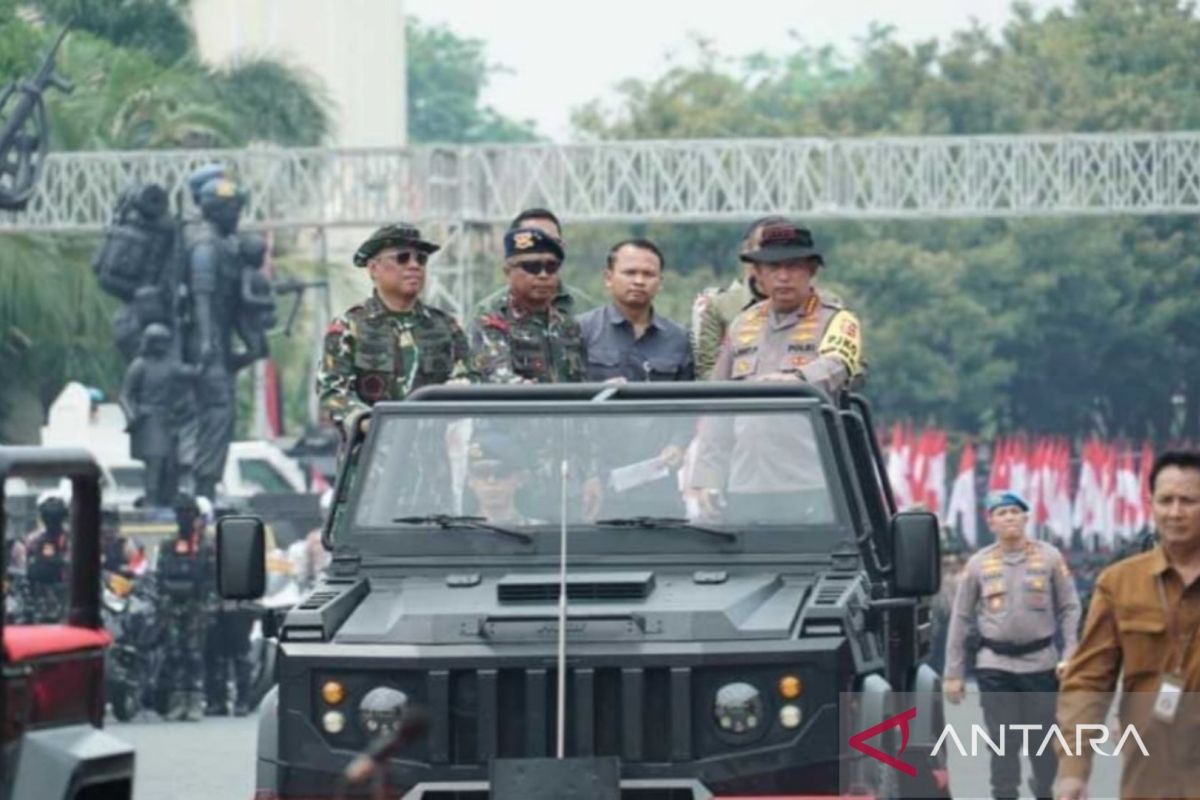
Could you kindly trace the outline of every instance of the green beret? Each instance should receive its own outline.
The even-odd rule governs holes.
[[[370,259],[382,250],[389,247],[410,248],[430,254],[438,251],[441,247],[422,239],[418,229],[405,223],[397,223],[379,228],[359,246],[353,257],[353,263],[358,267],[364,267]]]

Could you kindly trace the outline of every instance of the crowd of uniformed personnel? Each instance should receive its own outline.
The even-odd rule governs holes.
[[[546,209],[530,209],[517,216],[504,236],[503,272],[507,286],[477,306],[464,331],[451,315],[421,301],[428,260],[439,248],[411,225],[400,223],[377,229],[355,252],[354,265],[366,269],[374,288],[369,297],[333,320],[327,330],[316,386],[323,412],[343,430],[379,400],[400,400],[419,387],[439,383],[565,383],[589,381],[650,381],[727,380],[804,381],[835,393],[863,374],[862,335],[858,319],[835,297],[814,285],[824,260],[809,231],[781,217],[767,217],[753,223],[742,238],[740,277],[725,289],[706,292],[697,300],[690,331],[654,310],[654,299],[662,286],[667,257],[653,241],[629,238],[613,245],[602,270],[609,303],[577,315],[578,292],[564,281],[568,250],[557,218]]]
[[[154,647],[161,652],[160,666],[153,679],[164,700],[159,710],[167,720],[196,720],[233,711],[238,717],[248,713],[251,670],[249,637],[254,618],[241,610],[222,608],[215,594],[215,565],[210,525],[214,520],[214,509],[207,499],[180,492],[174,502],[175,532],[159,543],[151,565],[143,546],[120,534],[117,512],[104,508],[101,519],[101,566],[109,589],[131,593],[139,583],[146,587],[154,606],[156,638]],[[10,624],[56,624],[66,619],[70,562],[67,500],[60,493],[48,492],[38,499],[39,528],[7,542],[8,580],[6,587],[6,622]]]

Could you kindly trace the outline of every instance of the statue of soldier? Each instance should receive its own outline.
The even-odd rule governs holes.
[[[235,373],[253,362],[267,357],[269,353],[267,334],[276,323],[274,288],[262,269],[268,248],[265,238],[257,234],[243,233],[238,236],[238,256],[241,269],[237,311],[235,315],[235,330],[244,347],[243,351],[234,355],[231,370]]]
[[[183,364],[171,354],[172,334],[164,324],[152,323],[143,332],[140,353],[127,370],[119,399],[129,422],[131,456],[146,465],[145,500],[152,506],[166,507],[170,504],[177,486],[176,459],[176,437],[173,412],[179,396],[192,393],[192,385],[200,372],[200,368]]]
[[[203,225],[187,234],[185,273],[191,316],[185,334],[184,360],[200,369],[195,392],[198,425],[194,472],[196,494],[212,496],[224,470],[229,444],[234,434],[235,410],[232,337],[241,284],[236,231],[245,196],[236,183],[227,178],[217,177],[206,182],[198,191]]]
[[[207,619],[206,608],[213,580],[211,550],[204,538],[205,523],[196,499],[191,494],[179,493],[173,502],[177,526],[176,535],[160,544],[157,569],[160,610],[165,638],[161,681],[168,691],[168,706],[165,718],[169,720],[201,721],[205,713],[205,682],[203,656]]]

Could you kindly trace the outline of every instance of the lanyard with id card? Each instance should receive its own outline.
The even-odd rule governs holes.
[[[1174,668],[1163,675],[1154,701],[1153,710],[1154,717],[1165,724],[1174,723],[1184,692],[1184,678],[1183,671],[1187,655],[1197,631],[1194,626],[1185,638],[1180,635],[1177,610],[1171,609],[1167,599],[1163,578],[1160,574],[1156,579],[1157,590],[1166,620],[1168,635],[1179,645]]]

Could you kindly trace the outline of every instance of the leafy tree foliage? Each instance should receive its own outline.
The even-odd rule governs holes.
[[[185,14],[186,3],[175,0],[40,0],[33,4],[0,0],[0,76],[27,76],[35,66],[61,21],[74,14],[75,26],[58,53],[58,70],[77,85],[73,95],[51,94],[47,99],[53,150],[233,147],[264,140],[287,145],[319,145],[330,128],[328,101],[311,77],[268,59],[249,59],[212,70],[199,62]],[[90,237],[0,236],[0,427],[0,440],[29,440],[39,421],[27,418],[5,425],[19,409],[50,402],[67,380],[82,380],[114,394],[122,377],[121,362],[112,343],[110,316],[116,306],[99,289],[88,265],[96,242]]]
[[[1019,427],[1036,431],[1174,436],[1172,398],[1182,393],[1188,404],[1188,436],[1200,434],[1200,349],[1200,268],[1194,220],[1118,217],[813,225],[830,263],[820,280],[833,283],[865,316],[872,394],[886,415],[944,422],[965,431],[990,433]],[[788,57],[722,58],[702,42],[693,64],[674,66],[655,79],[625,81],[615,110],[594,102],[578,109],[572,120],[582,138],[614,138],[893,135],[1196,129],[1200,112],[1200,23],[1193,3],[1180,0],[1077,0],[1071,8],[1039,16],[1020,2],[999,37],[973,26],[942,41],[903,45],[888,28],[872,27],[855,59],[799,43]],[[708,258],[691,248],[708,234],[688,228],[661,237],[681,269],[730,264],[726,250]]]
[[[413,18],[408,18],[406,35],[407,63],[408,125],[409,138],[413,143],[528,142],[536,138],[532,122],[508,119],[490,107],[481,104],[481,95],[489,78],[498,68],[487,62],[482,40],[460,37],[442,25],[426,25]]]

